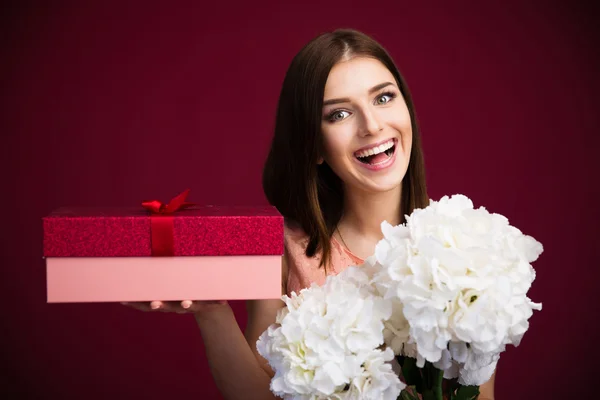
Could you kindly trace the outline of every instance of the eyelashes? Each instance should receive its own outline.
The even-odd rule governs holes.
[[[385,103],[382,104],[386,104],[393,100],[396,96],[397,96],[395,92],[388,91],[383,93],[376,98],[378,99],[384,97],[382,96],[386,96],[390,97],[390,100],[389,100]]]
[[[394,100],[397,96],[398,95],[394,92],[390,91],[388,91],[381,93],[376,99],[376,104],[379,105],[385,105],[389,103]],[[330,122],[335,122],[343,120],[344,118],[340,119],[336,119],[335,116],[341,113],[348,113],[348,112],[342,109],[336,109],[331,112],[326,116],[326,120]],[[390,99],[383,103],[379,103],[379,100],[387,96]]]

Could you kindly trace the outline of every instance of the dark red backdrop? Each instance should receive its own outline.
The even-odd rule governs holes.
[[[534,315],[522,345],[502,355],[497,380],[497,399],[572,398],[591,394],[595,383],[592,360],[598,359],[596,320],[598,308],[597,179],[593,172],[598,150],[598,73],[597,13],[588,6],[567,3],[500,1],[482,6],[477,1],[419,6],[396,0],[392,2],[343,3],[266,2],[251,6],[226,1],[200,5],[196,2],[98,2],[87,6],[75,1],[3,4],[1,74],[2,116],[2,212],[0,290],[2,298],[0,397],[10,399],[218,399],[207,365],[199,333],[191,316],[142,313],[115,304],[46,304],[44,263],[41,257],[41,217],[57,207],[67,205],[135,205],[147,198],[167,199],[189,186],[192,201],[213,204],[265,204],[259,179],[272,129],[279,90],[289,61],[301,46],[321,31],[350,26],[372,35],[389,50],[412,88],[423,135],[431,197],[459,192],[508,217],[512,223],[542,242],[546,250],[535,266],[539,274],[530,295],[545,308]],[[242,327],[245,323],[243,302],[233,303]]]

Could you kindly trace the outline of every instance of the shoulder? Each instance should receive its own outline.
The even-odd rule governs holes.
[[[298,222],[288,219],[284,219],[284,244],[286,252],[291,252],[296,254],[300,249],[303,253],[308,243],[309,238]]]
[[[299,223],[295,221],[288,218],[284,218],[284,236],[291,238],[303,238],[307,237],[307,235],[302,228]]]
[[[300,285],[297,281],[301,280],[304,274],[303,271],[310,262],[305,253],[308,242],[308,236],[298,223],[290,219],[284,218],[284,253],[282,259],[282,289],[284,294],[288,294],[290,290],[294,290]]]

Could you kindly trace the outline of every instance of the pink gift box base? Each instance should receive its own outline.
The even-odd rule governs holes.
[[[113,302],[200,300],[277,299],[281,297],[281,255],[238,255],[234,256],[146,257],[46,257],[47,287],[47,303]]]

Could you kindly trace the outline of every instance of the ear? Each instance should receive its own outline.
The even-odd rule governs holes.
[[[319,165],[323,164],[324,160],[323,157],[319,157],[317,161],[318,166]]]

